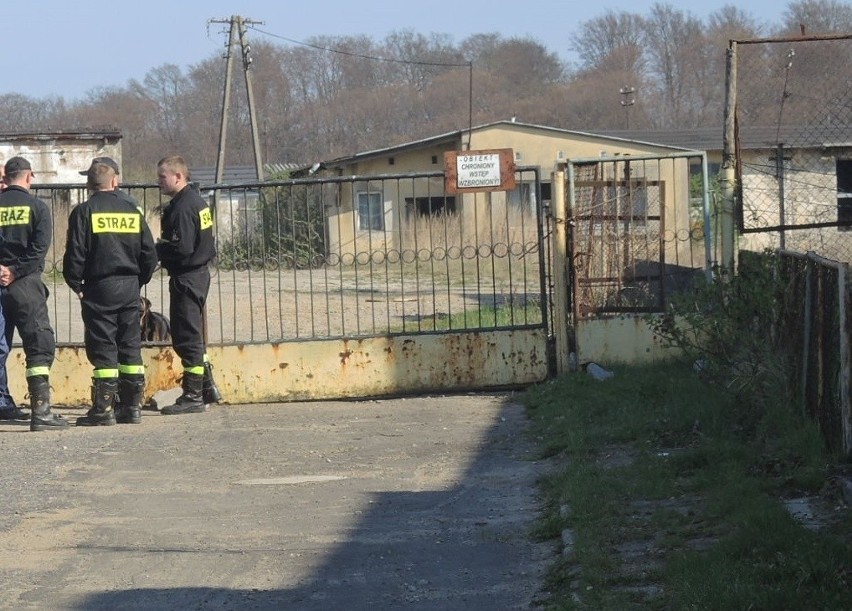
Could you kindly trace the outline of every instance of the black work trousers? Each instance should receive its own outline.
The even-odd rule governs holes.
[[[203,366],[206,349],[204,331],[204,309],[210,285],[210,272],[206,265],[195,270],[171,276],[169,282],[171,327],[173,348],[180,358],[184,369]]]
[[[138,278],[134,276],[116,276],[85,283],[82,301],[82,317],[85,328],[84,338],[87,356],[95,370],[108,369],[116,369],[121,365],[142,365],[141,348],[141,334],[139,308],[140,287]]]
[[[11,284],[0,291],[0,297],[6,321],[5,334],[8,343],[11,347],[14,331],[17,329],[24,350],[28,377],[31,370],[37,369],[37,375],[46,375],[53,363],[55,355],[55,335],[50,323],[47,302],[49,291],[43,281],[40,274],[36,272],[17,279]]]

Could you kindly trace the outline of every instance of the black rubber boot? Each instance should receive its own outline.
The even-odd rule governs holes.
[[[120,376],[118,383],[118,406],[116,410],[116,419],[118,423],[127,423],[138,424],[142,422],[141,410],[144,387],[144,380],[141,376],[125,377]]]
[[[94,378],[92,389],[92,407],[85,416],[81,417],[76,420],[76,426],[110,426],[116,424],[116,419],[115,408],[118,385],[117,379],[111,378]]]
[[[49,380],[47,376],[29,376],[27,380],[31,411],[30,426],[30,431],[41,431],[63,429],[68,427],[69,423],[60,415],[51,413]]]
[[[198,413],[206,411],[206,406],[202,396],[203,394],[203,375],[184,372],[182,382],[182,388],[183,392],[173,405],[166,406],[161,409],[161,413],[165,415],[178,415],[190,413]]]
[[[212,365],[210,362],[204,362],[204,369],[202,398],[205,404],[212,404],[220,402],[222,398],[221,394],[213,378]]]

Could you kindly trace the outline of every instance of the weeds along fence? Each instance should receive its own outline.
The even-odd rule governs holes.
[[[454,197],[444,195],[442,173],[388,175],[377,177],[342,177],[261,182],[203,187],[199,190],[214,208],[218,258],[211,270],[213,277],[207,305],[207,332],[210,345],[330,338],[353,338],[387,334],[440,333],[476,329],[545,327],[549,312],[548,285],[540,180],[536,169],[520,169],[515,192],[465,194]],[[45,272],[50,294],[50,305],[58,343],[80,343],[84,337],[78,301],[65,286],[61,274],[68,214],[72,206],[87,197],[79,185],[38,186],[34,191],[53,210],[54,234]],[[161,207],[167,203],[153,184],[124,185],[144,211],[155,237],[159,236]],[[168,313],[168,277],[160,270],[143,290],[157,311]]]
[[[793,394],[803,411],[818,423],[829,449],[848,460],[852,458],[852,410],[850,403],[852,380],[850,373],[850,337],[852,333],[852,287],[849,282],[849,265],[829,260],[812,253],[803,254],[787,251],[777,251],[777,268],[782,289],[779,293],[779,319],[775,321],[780,348],[795,374],[791,380]],[[752,260],[760,255],[754,253],[740,252],[740,272],[747,273]]]
[[[766,248],[777,248],[802,252],[813,251],[829,259],[847,262],[852,261],[852,85],[852,35],[731,41],[733,83],[729,83],[730,108],[734,109],[737,130],[735,138],[736,178],[739,194],[738,224],[743,237],[741,247],[756,251]]]

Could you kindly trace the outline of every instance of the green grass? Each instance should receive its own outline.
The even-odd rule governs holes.
[[[838,498],[826,498],[826,507],[836,507],[824,529],[812,531],[794,519],[783,506],[783,498],[819,495],[834,472],[836,461],[826,453],[816,426],[780,404],[758,410],[700,381],[687,362],[670,362],[647,366],[615,367],[615,377],[603,382],[582,374],[569,375],[528,390],[525,399],[542,454],[558,466],[540,483],[546,509],[534,532],[542,540],[557,539],[565,528],[574,532],[574,555],[555,562],[545,588],[553,594],[544,607],[553,609],[852,609],[852,517]]]

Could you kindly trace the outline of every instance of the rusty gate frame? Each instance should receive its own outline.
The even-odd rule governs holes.
[[[540,299],[541,321],[515,321],[504,325],[478,328],[470,325],[458,330],[422,329],[400,332],[379,329],[372,333],[318,337],[273,338],[210,342],[207,351],[217,370],[217,379],[227,402],[235,403],[360,398],[520,387],[546,379],[553,369],[553,345],[550,327],[552,300],[550,288],[550,249],[546,209],[541,198],[541,176],[538,168],[518,168],[519,172],[534,172],[536,235],[535,248],[518,254],[537,257],[538,273],[535,290]],[[69,341],[58,338],[56,359],[50,375],[57,404],[87,404],[89,397],[89,365],[80,339]],[[146,395],[175,387],[183,368],[169,344],[146,344],[143,348],[147,376]],[[229,190],[317,185],[344,182],[350,184],[388,180],[439,179],[444,174],[432,172],[411,174],[314,178],[235,185],[214,185],[212,189]],[[64,212],[80,185],[41,185],[34,188],[42,199],[65,201]],[[24,395],[23,351],[14,348],[9,360],[10,385],[14,393]],[[150,207],[162,204],[153,184],[122,186]],[[51,283],[52,300],[69,299],[56,266],[44,276]],[[76,300],[71,300],[71,309],[51,307],[52,317],[66,324],[78,325],[73,313]],[[472,249],[477,258],[491,246]],[[253,274],[250,264],[239,273]],[[219,271],[213,282],[223,281]]]

